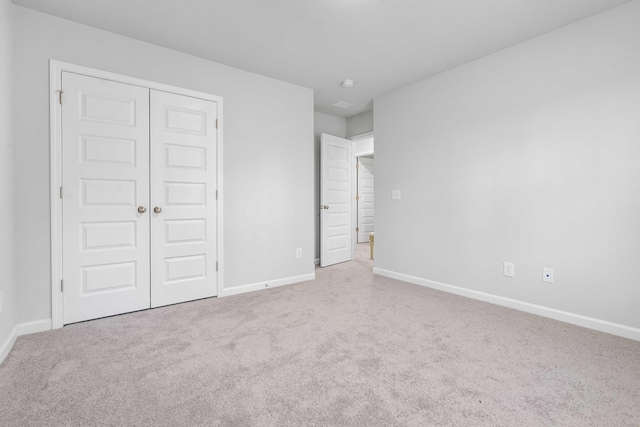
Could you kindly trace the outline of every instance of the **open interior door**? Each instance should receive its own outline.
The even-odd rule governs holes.
[[[323,267],[351,260],[352,254],[352,171],[355,167],[352,163],[352,141],[323,133],[321,137],[321,220],[321,237],[320,266]]]

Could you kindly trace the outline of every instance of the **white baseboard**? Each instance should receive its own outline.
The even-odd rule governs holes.
[[[35,321],[23,323],[17,325],[17,336],[19,336],[41,332],[48,331],[52,329],[52,324],[51,319],[44,319],[46,320]]]
[[[18,337],[24,335],[51,330],[51,319],[22,323],[15,326],[10,334],[5,341],[0,347],[0,363],[2,363],[11,350],[17,338]]]
[[[295,276],[273,280],[244,285],[223,289],[222,297],[234,295],[271,288],[308,281],[315,279],[315,273],[311,273],[309,274]]]
[[[17,337],[17,326],[15,326],[5,341],[0,347],[0,364],[1,364],[9,353],[13,346]]]
[[[426,287],[514,309],[580,326],[599,331],[608,333],[630,339],[640,341],[640,329],[603,320],[572,313],[508,298],[447,284],[374,267],[373,272],[379,275]]]

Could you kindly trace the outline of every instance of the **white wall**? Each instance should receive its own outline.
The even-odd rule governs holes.
[[[14,272],[14,222],[13,211],[11,207],[14,195],[13,188],[13,144],[12,116],[13,92],[13,6],[11,0],[0,0],[0,120],[2,124],[0,128],[0,199],[5,204],[0,214],[0,290],[4,297],[4,306],[0,315],[0,363],[3,359],[5,347],[8,351],[14,328],[17,322],[17,288]]]
[[[315,258],[319,260],[320,254],[320,212],[319,208],[320,204],[320,134],[324,133],[344,138],[346,138],[346,119],[322,113],[316,112],[314,114],[314,193],[314,209],[315,231]]]
[[[376,268],[411,276],[418,282],[425,279],[640,329],[640,24],[640,2],[635,1],[375,99],[376,177]],[[544,284],[541,280],[543,266],[555,269],[555,285]],[[502,261],[515,262],[515,279],[502,276]],[[391,189],[402,189],[402,200],[391,200]]]
[[[353,141],[353,156],[357,157],[374,154],[374,136],[367,137]]]
[[[346,122],[346,134],[348,138],[370,132],[373,132],[374,128],[374,111],[368,111],[348,118]]]
[[[48,60],[53,59],[218,95],[224,97],[224,215],[225,289],[314,273],[313,195],[313,94],[311,90],[222,65],[199,58],[92,28],[20,7],[15,7],[15,88],[17,95],[15,105],[16,174],[17,188],[16,205],[18,242],[16,250],[21,322],[50,318],[50,249],[49,203]],[[303,259],[295,259],[295,248],[303,248]]]

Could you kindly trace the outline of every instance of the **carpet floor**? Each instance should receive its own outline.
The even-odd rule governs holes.
[[[20,337],[0,369],[0,426],[91,426],[95,425],[210,426],[437,426],[627,426],[640,426],[640,343],[497,306],[373,275],[372,262],[363,256],[369,245],[359,245],[360,257],[351,262],[316,270],[317,279],[313,281],[220,299],[213,298],[66,326],[58,330]]]

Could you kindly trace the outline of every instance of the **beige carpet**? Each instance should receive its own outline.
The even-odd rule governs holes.
[[[214,425],[233,426],[299,426],[310,425],[369,426],[379,425],[604,426],[640,425],[640,343],[452,295],[372,275],[370,261],[362,259],[317,271],[316,281],[220,299],[210,299],[68,326],[62,329],[19,338],[0,370],[0,426],[52,426],[133,425],[174,426]]]

